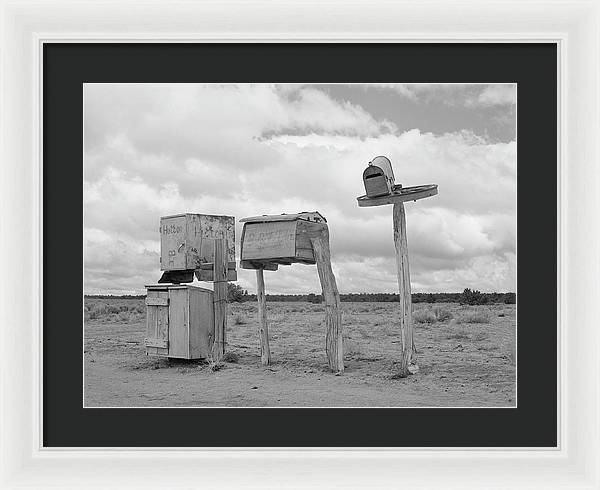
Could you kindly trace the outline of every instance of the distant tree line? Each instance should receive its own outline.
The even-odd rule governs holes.
[[[516,294],[511,292],[505,293],[485,293],[467,288],[461,293],[412,293],[412,303],[456,303],[474,305],[502,303],[507,304],[516,304]],[[394,293],[348,293],[340,295],[340,301],[345,302],[399,302],[399,295]],[[321,303],[323,299],[321,294],[266,294],[267,301],[274,302],[302,302]],[[251,301],[256,301],[256,294],[250,294],[239,286],[230,283],[229,300],[238,302]]]
[[[516,294],[511,292],[505,293],[485,293],[467,288],[461,293],[412,293],[412,303],[455,303],[475,305],[504,303],[502,304],[516,304]],[[398,294],[390,293],[348,293],[339,295],[342,302],[399,302]],[[300,302],[321,303],[323,299],[321,294],[308,293],[310,294],[266,294],[267,301],[274,302]],[[237,284],[228,283],[228,301],[237,302],[256,301],[256,294],[250,294]],[[118,296],[110,295],[87,295],[85,296],[101,299],[135,299],[144,298],[146,295],[122,295]]]

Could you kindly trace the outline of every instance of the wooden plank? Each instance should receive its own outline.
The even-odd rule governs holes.
[[[240,263],[240,267],[244,269],[254,269],[252,270],[260,269],[272,271],[278,270],[278,264],[272,262],[264,261],[246,261],[242,260]]]
[[[200,281],[210,282],[214,282],[214,274],[213,270],[197,270],[195,272],[196,278]],[[228,281],[237,281],[237,271],[228,269],[226,279]]]
[[[212,262],[208,263],[203,263],[198,266],[199,271],[200,270],[208,270],[212,271],[214,267]],[[231,261],[227,263],[228,270],[235,270],[236,268],[236,263],[235,261],[231,262]]]
[[[146,347],[168,348],[168,340],[155,338],[145,338],[144,342],[145,342]]]
[[[433,196],[438,193],[438,186],[434,184],[410,187],[398,188],[390,195],[379,197],[371,198],[365,195],[357,198],[357,200],[359,207],[365,207],[385,205],[413,201]]]
[[[147,306],[147,316],[146,338],[151,338],[161,340],[168,340],[168,308],[163,306]],[[165,289],[147,289],[147,298],[156,299],[168,299],[168,291]],[[146,353],[150,355],[161,355],[166,356],[169,352],[167,347],[146,346]]]
[[[407,242],[406,233],[406,224],[404,207],[403,203],[395,203],[393,209],[394,243],[395,247],[400,306],[400,337],[401,347],[399,369],[398,375],[403,377],[408,375],[414,347],[414,342],[412,320],[411,289]]]
[[[147,297],[144,303],[148,306],[168,306],[169,302],[169,298],[157,297]]]
[[[254,223],[246,223],[244,226],[244,232],[243,241],[241,245],[241,260],[268,259],[284,257],[295,257],[295,251],[296,227],[296,221],[282,221],[278,222]]]
[[[226,334],[227,308],[227,257],[226,253],[227,245],[225,239],[215,239],[214,279],[214,341],[212,349],[212,357],[215,362],[220,361],[225,352]]]
[[[214,295],[213,291],[193,287],[188,288],[189,300],[190,329],[189,331],[190,341],[190,358],[194,359],[203,358],[208,358],[214,337],[214,305],[213,301]]]
[[[311,239],[315,255],[318,273],[322,288],[322,292],[325,304],[326,338],[326,350],[329,366],[333,372],[340,373],[344,371],[343,344],[340,302],[340,298],[335,279],[331,265],[328,228],[324,228],[319,235]]]
[[[260,222],[283,221],[305,220],[308,221],[324,222],[328,221],[317,211],[312,212],[304,212],[292,214],[268,215],[255,216],[251,217],[247,217],[239,220],[241,223]]]
[[[233,268],[235,268],[235,218],[231,216],[227,216],[200,214],[188,214],[188,227],[189,231],[188,242],[188,268],[195,269],[204,263],[208,263],[212,264],[214,260],[214,239],[223,238],[227,240],[228,246],[227,254],[229,262],[233,263]]]
[[[269,365],[271,358],[268,333],[267,312],[264,277],[262,269],[256,270],[257,286],[258,315],[259,317],[259,333],[261,356],[261,362],[263,366]]]
[[[181,270],[186,269],[186,248],[185,244],[187,232],[185,215],[171,217],[161,218],[160,223],[161,254],[160,256],[161,270]]]
[[[169,330],[168,334],[169,346],[169,357],[189,358],[189,307],[187,289],[169,289],[169,306],[168,310],[169,320]]]

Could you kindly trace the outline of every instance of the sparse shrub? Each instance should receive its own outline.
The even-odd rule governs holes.
[[[311,303],[320,303],[324,300],[323,299],[322,295],[315,295],[314,293],[310,293],[307,297],[307,301]]]
[[[120,322],[129,322],[130,318],[130,314],[126,311],[121,311],[117,316],[117,320]]]
[[[505,293],[504,298],[504,304],[516,304],[516,294],[514,293]]]
[[[486,304],[487,300],[486,296],[481,293],[481,292],[477,290],[473,290],[466,288],[461,295],[460,300],[460,304],[477,305]]]
[[[223,355],[222,360],[223,362],[234,363],[238,363],[239,361],[239,356],[237,353],[233,352],[227,352]]]
[[[483,311],[479,312],[475,311],[476,312],[468,312],[464,313],[461,317],[461,321],[467,323],[490,323],[490,316],[488,312]]]
[[[228,282],[227,285],[227,298],[228,302],[243,302],[248,294],[246,290],[245,290],[239,285]]]
[[[233,319],[233,323],[236,325],[241,325],[246,323],[246,319],[242,315],[236,314]]]
[[[435,316],[437,321],[440,322],[451,320],[453,318],[453,314],[447,309],[439,307],[435,307],[433,310]]]
[[[418,310],[414,312],[412,316],[413,320],[419,323],[435,323],[437,320],[435,313],[433,311],[424,309],[425,310]]]

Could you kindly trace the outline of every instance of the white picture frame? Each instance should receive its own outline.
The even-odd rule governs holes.
[[[600,488],[600,331],[598,327],[600,290],[600,187],[599,153],[600,117],[600,4],[596,1],[441,1],[420,2],[375,0],[310,2],[290,1],[153,2],[149,0],[104,2],[56,0],[34,3],[2,0],[1,128],[0,193],[0,255],[4,260],[4,281],[0,282],[1,383],[0,404],[0,487],[78,488],[97,487],[126,488],[137,486],[148,488],[242,488],[246,487],[351,488]],[[555,449],[406,448],[400,449],[330,448],[258,448],[240,449],[42,448],[42,238],[41,55],[44,42],[311,42],[549,42],[558,44],[559,107],[558,184],[558,273],[559,447]]]

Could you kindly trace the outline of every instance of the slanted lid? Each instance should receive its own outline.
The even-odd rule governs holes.
[[[321,222],[325,223],[328,221],[319,212],[315,211],[313,212],[302,212],[294,214],[267,215],[249,217],[241,219],[240,222],[249,223],[269,222],[301,220],[320,223]]]

